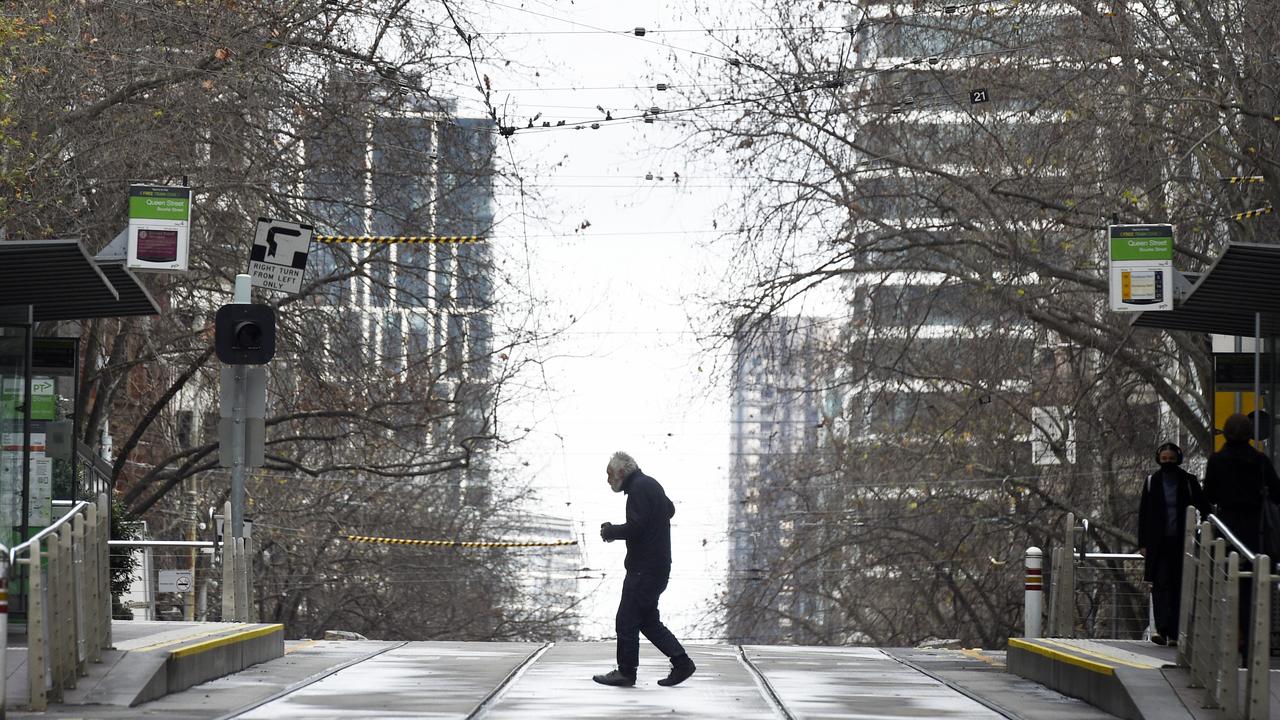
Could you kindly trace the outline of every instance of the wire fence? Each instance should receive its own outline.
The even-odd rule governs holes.
[[[118,604],[113,608],[113,616],[118,619],[155,620],[221,620],[221,575],[215,567],[212,543],[206,542],[183,543],[138,541],[127,544],[113,541],[109,552],[110,562],[121,591]]]
[[[1078,637],[1094,639],[1147,639],[1150,631],[1150,596],[1143,578],[1143,563],[1139,560],[1116,558],[1094,558],[1087,555],[1082,559],[1076,558],[1074,602]]]

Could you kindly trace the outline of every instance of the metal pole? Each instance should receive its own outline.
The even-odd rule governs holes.
[[[1254,379],[1254,437],[1256,443],[1261,444],[1261,415],[1262,407],[1261,384],[1261,312],[1255,312]]]
[[[245,506],[245,484],[247,469],[246,454],[247,372],[245,365],[235,365],[234,375],[233,434],[232,451],[233,455],[231,500],[232,504],[231,523],[231,538],[242,538]],[[251,299],[250,275],[245,274],[236,275],[234,298],[234,303],[249,303]]]
[[[198,583],[196,572],[198,551],[193,545],[190,550],[188,562],[192,583],[188,590],[184,595],[184,620],[189,622],[195,620],[196,595],[195,590]],[[195,542],[198,529],[197,491],[193,489],[188,492],[188,515],[187,540]]]
[[[1032,546],[1027,549],[1025,559],[1026,572],[1024,598],[1024,638],[1039,638],[1041,634],[1041,621],[1043,601],[1043,554],[1040,548]]]
[[[22,497],[21,510],[22,514],[20,524],[21,532],[19,542],[25,542],[31,535],[29,522],[31,505],[30,501],[31,489],[30,467],[31,459],[31,413],[33,404],[32,397],[34,331],[33,306],[29,306],[28,319],[25,336],[23,393],[22,438]]]
[[[1238,389],[1234,394],[1234,413],[1242,413],[1242,394]],[[1242,338],[1237,335],[1234,341],[1234,349],[1237,354],[1242,353],[1243,347]]]

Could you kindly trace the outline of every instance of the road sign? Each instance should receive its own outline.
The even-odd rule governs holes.
[[[249,265],[252,286],[298,294],[301,290],[311,239],[315,229],[311,226],[271,219],[259,218]]]
[[[181,593],[191,591],[193,584],[193,574],[191,570],[160,570],[158,574],[157,592]]]

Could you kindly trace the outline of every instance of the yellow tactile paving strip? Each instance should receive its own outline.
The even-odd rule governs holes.
[[[1104,645],[1093,643],[1083,646],[1074,641],[1042,638],[1030,640],[1011,638],[1008,646],[1034,653],[1104,675],[1113,675],[1118,666],[1146,670],[1157,670],[1165,665],[1155,659],[1148,661],[1138,654],[1120,650],[1112,651]]]
[[[254,638],[267,633],[262,631],[267,630],[271,632],[282,631],[283,626],[278,624],[269,625],[264,627],[244,624],[220,624],[220,626],[195,632],[186,631],[170,633],[161,641],[142,646],[128,647],[122,645],[117,648],[134,652],[146,652],[166,649],[207,638],[211,638],[208,642],[226,641],[219,644]],[[197,643],[197,645],[204,645],[207,643]]]

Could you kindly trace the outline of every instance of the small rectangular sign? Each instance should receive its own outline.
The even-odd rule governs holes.
[[[157,272],[185,272],[188,266],[191,201],[190,187],[171,186],[131,185],[129,189],[129,220],[126,264],[129,269]]]
[[[189,570],[159,570],[156,591],[164,593],[184,593],[193,589],[193,572]]]
[[[1173,265],[1173,226],[1165,224],[1153,225],[1114,225],[1109,227],[1109,306],[1112,311],[1121,312],[1164,311],[1173,309],[1174,272]]]

